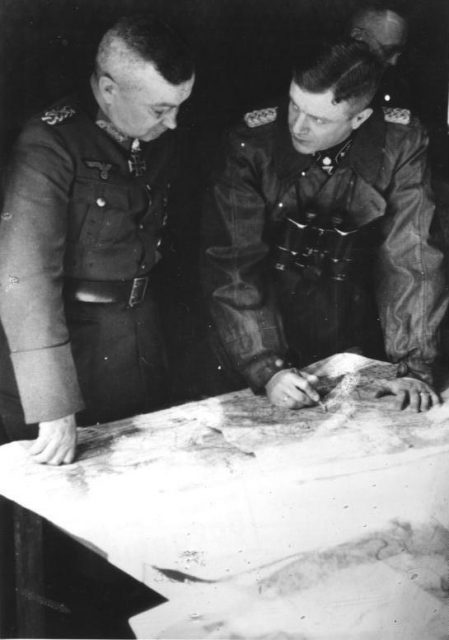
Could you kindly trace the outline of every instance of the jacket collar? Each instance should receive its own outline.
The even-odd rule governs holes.
[[[382,161],[385,132],[385,124],[381,112],[375,111],[371,116],[357,131],[354,137],[354,141],[348,154],[344,161],[350,166],[370,184],[375,183]],[[293,146],[288,126],[288,108],[287,103],[283,103],[279,106],[277,122],[277,131],[274,154],[278,174],[282,180],[288,180],[293,178],[303,171],[307,170],[314,162],[313,156],[298,153]]]

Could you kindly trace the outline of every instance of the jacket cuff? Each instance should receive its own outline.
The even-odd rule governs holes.
[[[283,369],[289,368],[290,364],[286,363],[284,359],[279,356],[273,355],[266,355],[256,360],[254,360],[241,371],[251,389],[256,393],[260,393],[265,391],[265,386],[274,374]]]
[[[420,360],[404,360],[399,363],[397,371],[397,377],[411,377],[422,381],[433,387],[434,385],[434,375],[432,366]]]
[[[59,346],[31,351],[13,352],[11,355],[26,423],[32,423],[52,420],[76,413],[84,407],[69,343]]]

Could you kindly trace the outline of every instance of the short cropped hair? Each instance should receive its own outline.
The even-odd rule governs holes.
[[[293,68],[293,81],[304,90],[313,93],[321,93],[329,90],[333,90],[335,103],[345,101],[357,103],[357,108],[362,109],[369,105],[378,88],[383,69],[381,64],[365,43],[349,39],[333,43],[315,41],[303,49]]]
[[[96,71],[97,75],[105,73],[117,49],[116,45],[118,41],[136,61],[152,63],[165,80],[171,84],[178,85],[191,79],[194,73],[194,63],[192,54],[188,46],[181,36],[170,26],[152,14],[146,14],[124,17],[120,18],[104,35],[99,45],[96,60]]]

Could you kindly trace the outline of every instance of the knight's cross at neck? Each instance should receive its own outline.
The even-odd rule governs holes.
[[[103,117],[99,117],[96,121],[96,124],[125,149],[129,150],[128,164],[129,172],[136,177],[143,175],[147,167],[142,155],[142,150],[140,141],[138,138],[132,139],[124,134],[113,125],[113,123]]]
[[[132,142],[130,150],[130,156],[128,160],[128,165],[130,173],[136,177],[138,177],[144,174],[146,170],[146,164],[145,160],[142,156],[142,150],[140,144],[140,140],[136,138]]]

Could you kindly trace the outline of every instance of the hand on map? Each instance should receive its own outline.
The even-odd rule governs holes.
[[[39,423],[39,433],[38,437],[30,448],[29,452],[35,462],[54,465],[67,464],[72,462],[75,455],[77,434],[75,416],[71,415],[51,421]]]
[[[375,397],[377,398],[388,395],[392,395],[396,396],[395,409],[402,410],[408,408],[414,411],[419,412],[427,411],[433,407],[440,404],[440,399],[437,393],[426,383],[414,378],[402,377],[391,380],[382,381],[380,389],[376,392]]]
[[[314,386],[319,382],[316,376],[297,369],[287,369],[278,372],[269,380],[265,387],[268,399],[273,405],[285,408],[296,409],[316,405],[320,400],[320,395]]]

